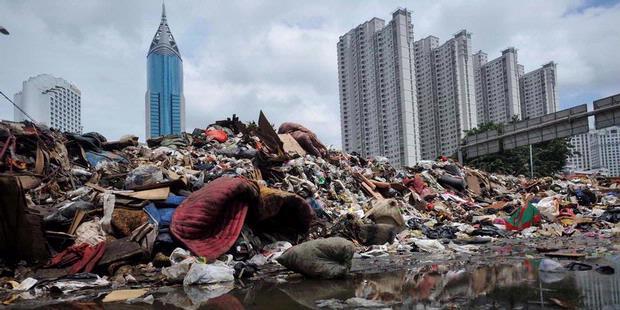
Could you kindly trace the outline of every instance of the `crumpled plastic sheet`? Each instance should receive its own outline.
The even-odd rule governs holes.
[[[216,261],[213,263],[207,264],[196,262],[192,264],[183,281],[183,285],[185,286],[197,284],[210,284],[224,282],[234,281],[234,269],[231,267],[220,261]]]

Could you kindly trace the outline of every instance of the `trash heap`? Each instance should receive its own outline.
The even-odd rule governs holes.
[[[367,158],[326,148],[312,131],[298,124],[284,122],[276,132],[262,112],[257,123],[244,124],[234,117],[188,133],[149,139],[145,145],[134,136],[126,136],[117,141],[109,141],[98,133],[75,134],[63,133],[27,122],[0,122],[0,282],[3,303],[8,304],[18,299],[29,299],[46,294],[62,295],[86,289],[136,287],[141,289],[115,290],[103,301],[113,301],[140,298],[147,294],[149,285],[230,283],[237,278],[251,278],[270,266],[282,266],[310,277],[329,278],[344,276],[350,271],[352,258],[429,253],[462,253],[475,255],[480,244],[503,238],[558,237],[578,235],[612,237],[620,234],[620,180],[590,177],[530,179],[489,173],[463,166],[446,158],[435,161],[422,161],[413,167],[395,168],[383,157]]]

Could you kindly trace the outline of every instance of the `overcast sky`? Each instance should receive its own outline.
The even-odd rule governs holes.
[[[183,56],[187,131],[207,125],[236,113],[245,121],[257,119],[259,110],[263,110],[273,124],[289,121],[299,122],[314,130],[326,144],[340,145],[339,109],[336,58],[336,46],[339,36],[373,16],[389,20],[393,11],[400,6],[412,10],[415,40],[434,34],[443,42],[461,29],[471,30],[474,50],[484,50],[491,59],[499,56],[504,47],[514,46],[527,73],[552,60],[558,64],[558,82],[561,108],[566,108],[620,92],[620,1],[474,1],[358,1],[256,1],[170,1],[166,3],[168,21]],[[112,139],[131,133],[144,137],[144,100],[146,84],[146,52],[160,21],[161,1],[86,0],[64,1],[28,1],[0,0],[0,24],[12,33],[8,36],[0,36],[0,89],[11,97],[21,89],[22,80],[41,73],[62,77],[78,86],[82,92],[82,123],[85,131],[97,131]],[[0,97],[0,119],[13,119],[12,108]]]

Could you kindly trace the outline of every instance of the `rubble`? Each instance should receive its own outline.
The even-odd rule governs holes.
[[[367,259],[400,255],[416,256],[424,253],[480,256],[479,245],[505,239],[580,236],[598,238],[617,238],[620,233],[620,184],[618,180],[582,176],[533,179],[517,176],[497,175],[463,166],[447,158],[436,161],[422,161],[413,167],[394,168],[383,157],[365,158],[325,147],[311,130],[294,123],[284,123],[276,131],[261,112],[258,123],[244,124],[234,117],[182,135],[161,137],[141,143],[132,135],[113,142],[96,133],[68,134],[26,122],[0,122],[0,267],[4,267],[0,279],[1,288],[15,282],[23,289],[16,293],[1,293],[0,298],[7,303],[18,302],[25,290],[37,296],[55,293],[67,294],[90,288],[124,287],[133,282],[144,288],[182,282],[186,285],[225,282],[238,278],[250,278],[278,263],[306,275],[324,279],[348,274],[353,255]],[[586,254],[558,249],[544,254],[550,257],[576,258]],[[340,268],[335,272],[308,263],[319,263],[320,259],[331,260]],[[123,294],[117,300],[149,296],[147,288],[139,294]],[[316,249],[337,241],[339,245],[324,251]],[[28,272],[10,271],[20,263]],[[306,253],[293,259],[304,248]]]

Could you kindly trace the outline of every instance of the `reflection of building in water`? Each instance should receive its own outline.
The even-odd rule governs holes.
[[[620,273],[617,272],[612,275],[604,275],[594,272],[574,272],[574,276],[576,280],[578,288],[581,291],[582,305],[584,309],[620,309]]]
[[[586,272],[542,273],[538,271],[538,266],[534,261],[526,260],[513,264],[469,266],[429,265],[417,269],[400,272],[367,276],[355,288],[355,296],[388,304],[401,304],[409,306],[421,305],[435,307],[458,301],[464,302],[460,306],[476,304],[509,305],[509,307],[526,304],[540,299],[547,303],[552,297],[571,306],[580,306],[586,309],[620,309],[620,274],[604,275],[591,271]]]
[[[355,291],[355,296],[367,299],[379,301],[389,304],[396,303],[402,303],[406,305],[427,304],[435,306],[458,299],[472,300],[490,293],[499,288],[511,289],[509,288],[526,285],[536,279],[536,270],[527,260],[519,263],[486,266],[468,267],[456,270],[451,268],[455,266],[441,265],[424,266],[416,270],[410,270],[404,273],[383,274],[375,276],[368,276],[360,282]]]

